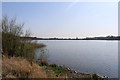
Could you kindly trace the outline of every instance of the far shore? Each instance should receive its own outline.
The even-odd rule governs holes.
[[[20,37],[24,39],[37,40],[120,40],[120,36],[107,36],[105,37],[91,37],[81,38],[75,37],[77,38],[55,38],[57,37],[53,38],[45,38],[31,37]]]

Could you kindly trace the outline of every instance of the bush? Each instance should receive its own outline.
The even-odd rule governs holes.
[[[57,65],[55,64],[51,64],[48,66],[53,67],[57,67]]]
[[[30,43],[32,43],[32,41],[27,39],[23,39],[20,37],[29,37],[30,35],[30,31],[26,31],[26,33],[23,32],[23,28],[24,24],[17,24],[16,19],[17,18],[12,18],[10,19],[6,16],[5,15],[2,19],[2,23],[1,21],[2,24],[0,25],[2,28],[2,45],[3,53],[4,55],[15,56],[27,57],[28,59],[32,59],[34,56],[35,51],[34,46]]]
[[[92,77],[94,80],[98,80],[99,76],[97,74],[93,74]]]

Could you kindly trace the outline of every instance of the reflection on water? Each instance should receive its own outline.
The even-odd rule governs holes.
[[[104,75],[109,77],[116,78],[118,77],[118,43],[117,41],[113,41],[97,40],[40,40],[39,42],[47,45],[46,49],[48,49],[43,53],[47,53],[49,56],[49,63],[52,64],[56,64],[65,66],[78,71],[86,73],[96,73],[100,75]],[[36,57],[40,57],[40,53],[39,48],[36,53]]]

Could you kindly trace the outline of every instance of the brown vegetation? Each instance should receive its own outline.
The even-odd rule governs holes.
[[[46,45],[42,43],[32,43],[30,44],[34,44],[32,45],[36,48],[39,48],[46,47]]]
[[[19,57],[8,57],[3,55],[3,66],[2,64],[3,70],[3,78],[56,78],[56,76],[52,70],[46,70],[44,66],[43,67],[38,65],[35,63],[34,63],[31,65],[29,61],[28,62],[25,58]]]

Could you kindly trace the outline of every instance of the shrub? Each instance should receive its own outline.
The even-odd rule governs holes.
[[[99,76],[97,74],[93,74],[92,77],[94,80],[98,80]]]
[[[26,33],[23,32],[23,28],[24,24],[17,24],[16,19],[17,18],[12,18],[10,19],[6,16],[5,15],[2,19],[2,23],[1,21],[2,24],[0,25],[2,28],[2,45],[3,53],[4,55],[15,56],[27,57],[29,59],[33,58],[34,56],[35,51],[34,46],[30,43],[32,43],[32,41],[27,39],[22,39],[19,37],[23,36],[21,37],[26,37],[30,36],[30,31],[26,31]]]
[[[48,66],[53,67],[57,67],[57,65],[55,64],[51,64]]]

